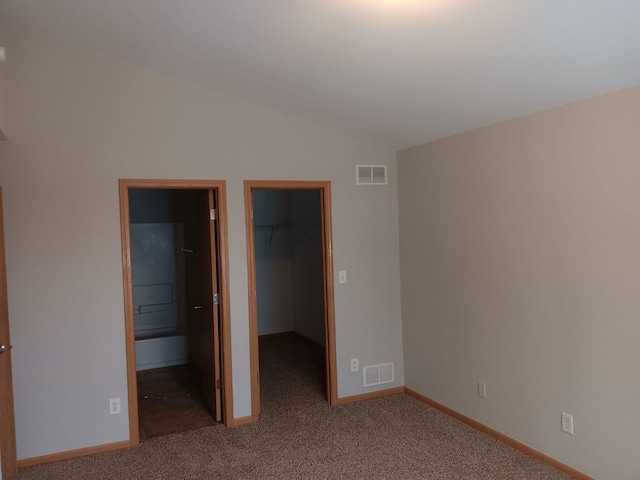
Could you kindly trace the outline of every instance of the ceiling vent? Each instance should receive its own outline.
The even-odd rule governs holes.
[[[387,363],[383,364],[369,366],[365,366],[363,370],[364,384],[363,382],[364,387],[372,386],[394,382],[394,363]]]
[[[357,185],[388,185],[387,174],[387,165],[356,165],[356,181]]]

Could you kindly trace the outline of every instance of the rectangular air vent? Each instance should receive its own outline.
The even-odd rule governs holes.
[[[387,165],[356,165],[356,177],[357,185],[388,185],[387,174]]]
[[[363,373],[364,381],[363,386],[368,387],[382,384],[391,383],[394,381],[394,363],[386,363],[377,365],[365,366],[363,369]]]

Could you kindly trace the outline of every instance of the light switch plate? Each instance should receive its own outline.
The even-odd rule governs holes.
[[[341,270],[338,272],[338,276],[339,284],[346,284],[347,282],[347,274],[346,270]]]

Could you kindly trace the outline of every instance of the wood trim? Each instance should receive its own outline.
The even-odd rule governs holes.
[[[568,475],[577,480],[595,480],[595,479],[532,448],[473,419],[462,414],[411,389],[404,387],[405,393],[430,406],[460,421],[473,428],[494,438],[511,447],[536,459]]]
[[[245,188],[248,183],[252,189],[269,189],[292,190],[322,190],[331,186],[329,181],[283,180],[244,180]]]
[[[226,182],[222,181],[218,184],[216,197],[218,216],[218,247],[219,274],[221,281],[219,286],[221,298],[220,311],[221,315],[220,322],[221,333],[223,397],[223,420],[226,426],[230,426],[226,419],[230,421],[234,419],[233,404],[233,383],[231,358],[231,322],[229,273],[228,226],[227,205]]]
[[[2,477],[8,479],[14,477],[17,473],[14,403],[13,394],[10,329],[9,321],[6,267],[2,190],[0,187],[0,333],[7,337],[0,339],[9,348],[0,358],[0,373],[2,377],[0,388],[0,410],[2,417],[0,421],[0,446]]]
[[[124,303],[125,312],[125,335],[126,347],[130,445],[137,445],[139,441],[137,390],[135,359],[135,344],[133,310],[133,296],[131,280],[129,197],[128,192],[130,188],[165,189],[187,190],[192,189],[212,189],[217,191],[218,226],[220,262],[221,316],[222,345],[223,393],[224,424],[228,427],[233,418],[233,400],[230,323],[230,307],[227,212],[226,193],[226,182],[222,180],[165,180],[143,179],[119,179],[119,186],[121,235],[122,251]]]
[[[242,426],[254,423],[256,423],[256,422],[253,417],[253,415],[249,415],[251,416],[241,417],[236,419],[232,419],[230,423],[226,424],[227,427],[233,428]]]
[[[217,189],[226,186],[226,180],[192,180],[158,179],[120,179],[119,182],[128,185],[129,188],[168,189],[188,190],[193,189]]]
[[[130,243],[130,224],[128,191],[130,183],[120,179],[119,186],[121,230],[121,239],[123,274],[123,285],[125,320],[125,331],[127,374],[129,426],[131,445],[137,445],[139,441],[139,424],[137,390],[137,378],[135,356],[135,341],[133,307],[133,294]]]
[[[51,454],[18,460],[18,467],[22,468],[36,465],[64,460],[95,454],[131,447],[130,441],[120,441],[96,446],[67,451]]]
[[[332,229],[331,185],[328,181],[325,188],[321,189],[321,206],[323,218],[323,224],[322,235],[324,250],[324,256],[323,260],[324,264],[325,290],[325,337],[327,372],[327,380],[328,400],[330,405],[335,405],[338,400],[336,354],[335,311],[334,288]]]
[[[257,305],[255,257],[255,246],[253,212],[252,187],[253,183],[245,180],[244,185],[245,217],[248,278],[249,330],[250,360],[251,411],[251,418],[253,423],[259,421],[260,407],[259,363],[258,331],[257,320]]]
[[[333,261],[331,197],[331,181],[285,181],[263,180],[244,180],[245,216],[247,251],[248,285],[250,360],[252,407],[252,417],[254,422],[259,420],[260,404],[259,364],[256,285],[255,270],[255,243],[253,227],[253,208],[252,189],[311,190],[320,190],[323,229],[322,233],[323,253],[323,265],[325,285],[324,299],[325,307],[326,364],[327,372],[327,397],[329,405],[335,405],[337,401],[337,386],[335,332],[334,285],[333,278]]]
[[[395,387],[387,389],[380,390],[363,394],[356,395],[338,398],[334,404],[335,406],[348,404],[392,395],[401,394],[405,393],[404,387]]]

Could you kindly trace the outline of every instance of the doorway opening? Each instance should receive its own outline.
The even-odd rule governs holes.
[[[228,270],[225,182],[184,181],[120,180],[120,190],[127,353],[128,396],[131,444],[137,444],[142,439],[201,427],[223,421],[228,426],[233,418],[231,399]]]
[[[311,400],[319,395],[332,405],[338,400],[335,367],[335,342],[331,232],[330,182],[282,181],[245,181],[245,206],[246,210],[252,388],[252,417],[255,422],[266,402],[290,401],[293,394],[299,399]]]

